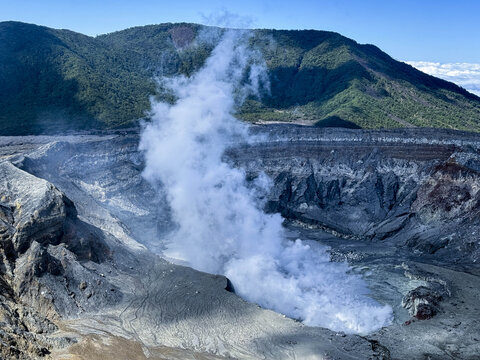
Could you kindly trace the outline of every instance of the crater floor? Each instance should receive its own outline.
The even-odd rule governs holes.
[[[204,359],[228,358],[255,359],[443,359],[448,358],[475,359],[480,352],[479,288],[478,181],[480,136],[467,133],[421,129],[382,131],[318,129],[289,126],[254,127],[253,132],[270,135],[249,145],[233,145],[224,158],[245,170],[248,179],[253,179],[263,170],[273,179],[273,188],[265,202],[266,211],[282,212],[290,237],[327,245],[333,261],[346,261],[368,281],[372,297],[394,307],[395,323],[375,333],[361,336],[344,334],[311,327],[246,302],[230,292],[226,277],[202,273],[161,259],[162,239],[172,228],[168,205],[161,191],[155,191],[141,178],[142,158],[137,150],[138,134],[132,130],[91,135],[20,137],[0,137],[0,166],[3,172],[1,211],[2,257],[3,323],[11,324],[0,333],[2,355],[23,358],[93,359],[97,358]]]

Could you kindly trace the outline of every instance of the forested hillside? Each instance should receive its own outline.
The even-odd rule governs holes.
[[[139,118],[147,117],[151,95],[169,100],[167,96],[155,82],[155,77],[181,74],[190,75],[204,63],[216,41],[202,38],[205,27],[193,24],[163,24],[132,28],[94,38],[67,30],[59,30],[16,22],[2,22],[0,28],[0,134],[20,134],[62,131],[66,130],[115,128],[136,125]],[[261,51],[267,64],[271,92],[264,91],[260,99],[249,98],[239,112],[239,117],[250,122],[276,121],[301,123],[322,126],[341,126],[371,128],[382,128],[415,126],[450,128],[475,131],[480,131],[480,98],[453,84],[425,74],[404,63],[396,61],[373,45],[361,45],[336,33],[321,31],[255,30],[250,43]]]

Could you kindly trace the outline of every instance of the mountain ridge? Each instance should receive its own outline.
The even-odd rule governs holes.
[[[217,36],[223,29],[188,23],[170,23],[135,27],[93,37],[67,30],[15,22],[0,22],[0,134],[9,135],[61,132],[65,130],[119,128],[136,124],[139,118],[148,118],[149,100],[151,96],[171,101],[154,79],[160,75],[172,76],[182,74],[189,76],[199,69],[214,47],[216,41],[197,41],[203,29],[215,29]],[[250,43],[261,51],[267,65],[271,93],[263,93],[260,99],[249,98],[238,112],[239,117],[248,122],[284,122],[310,125],[373,128],[417,127],[433,127],[472,131],[480,131],[480,98],[456,85],[423,73],[406,64],[393,59],[374,45],[362,45],[335,32],[311,30],[277,30],[262,29],[254,31]]]

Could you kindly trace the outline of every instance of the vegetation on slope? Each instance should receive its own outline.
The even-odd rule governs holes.
[[[201,66],[213,48],[215,36],[207,38],[202,26],[191,24],[166,24],[137,27],[93,38],[66,30],[57,30],[39,26],[14,22],[2,22],[0,28],[0,134],[42,133],[68,129],[113,128],[129,126],[148,114],[150,95],[169,100],[169,96],[155,83],[154,78],[161,75],[192,74]],[[374,128],[416,126],[449,128],[480,131],[480,98],[453,84],[425,74],[406,64],[396,61],[373,45],[361,45],[336,33],[320,31],[255,30],[251,45],[260,49],[267,63],[270,83],[270,92],[265,92],[260,99],[250,98],[239,111],[239,116],[250,122],[271,121],[295,122],[323,126],[340,126]],[[218,34],[221,29],[213,29],[211,33]]]

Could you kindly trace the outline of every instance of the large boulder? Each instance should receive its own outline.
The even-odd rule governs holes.
[[[27,173],[17,168],[9,162],[2,162],[0,166],[1,191],[0,196],[0,232],[3,243],[10,242],[1,247],[17,254],[22,254],[29,248],[31,243],[35,241],[41,244],[53,244],[58,243],[63,233],[65,219],[67,214],[66,197],[50,183]]]

